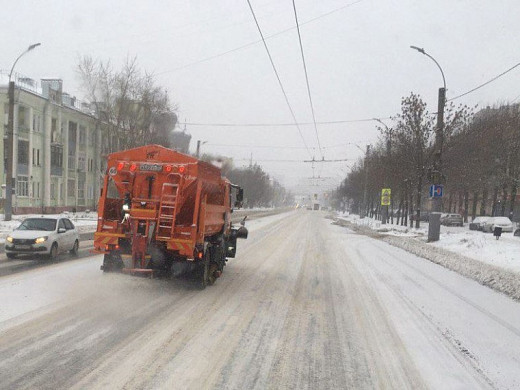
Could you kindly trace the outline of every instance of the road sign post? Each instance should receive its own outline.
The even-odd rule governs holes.
[[[441,213],[434,209],[434,212],[430,213],[429,218],[428,241],[429,242],[439,241],[440,231],[440,221]],[[439,184],[434,184],[430,186],[430,192],[429,194],[432,201],[440,203],[443,195],[443,186]]]
[[[388,218],[388,214],[389,206],[391,203],[391,189],[389,188],[383,188],[381,192],[381,196],[382,216],[382,224],[386,224]]]

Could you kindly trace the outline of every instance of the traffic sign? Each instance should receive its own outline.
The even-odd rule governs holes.
[[[431,185],[430,188],[429,196],[432,198],[439,198],[443,196],[443,186],[441,185]]]
[[[386,206],[390,205],[391,201],[391,189],[389,188],[383,188],[381,194],[381,204],[382,206]]]

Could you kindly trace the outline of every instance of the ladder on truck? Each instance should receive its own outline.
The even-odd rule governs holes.
[[[160,239],[168,239],[172,237],[175,224],[176,208],[176,204],[178,196],[179,188],[178,184],[164,183],[162,187],[161,197],[159,209],[158,221],[157,238]]]

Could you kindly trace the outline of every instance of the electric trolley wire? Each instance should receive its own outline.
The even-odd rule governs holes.
[[[221,57],[234,52],[244,49],[248,47],[253,46],[263,41],[261,40],[257,40],[229,50],[186,64],[176,68],[156,73],[153,75],[161,75],[174,72],[180,70]],[[347,8],[355,5],[365,0],[358,0],[337,8],[301,23],[301,26],[311,23]],[[294,29],[296,27],[291,27],[265,37],[266,40],[281,35]]]
[[[513,70],[519,66],[520,66],[520,63],[518,63],[513,66],[500,74],[496,76],[484,83],[462,94],[456,96],[447,100],[447,101],[451,101],[467,95],[489,84],[494,81]]]
[[[213,123],[191,122],[178,122],[179,125],[198,126],[206,126],[229,127],[275,127],[294,126],[298,126],[313,125],[313,122],[281,123]],[[325,121],[319,121],[315,124],[324,125],[342,124],[349,123],[372,122],[376,120],[372,117],[373,118],[368,118],[347,120]],[[378,119],[393,119],[389,117],[378,117]]]
[[[318,131],[316,123],[315,113],[309,81],[308,74],[304,52],[302,42],[299,24],[295,2],[295,0],[292,0],[296,26],[302,60],[305,76],[308,95],[312,116],[314,127],[316,137],[320,154],[322,158],[323,155],[319,138]]]
[[[297,125],[297,120],[293,110],[288,99],[287,95],[280,78],[273,60],[267,45],[263,34],[260,27],[254,11],[252,6],[250,0],[247,0],[250,9],[256,25],[262,40],[264,46],[267,53],[274,72],[278,81],[280,87],[285,98],[285,99],[301,138],[310,156],[312,157],[312,153],[311,153],[307,144],[305,140],[302,132],[298,124]]]
[[[305,147],[295,146],[287,146],[265,145],[241,144],[225,144],[213,143],[209,142],[205,145],[216,147],[237,148],[255,148],[278,149],[305,149]],[[351,144],[345,143],[347,144],[341,144],[326,146],[322,147],[322,149],[326,149],[342,147],[346,147]]]

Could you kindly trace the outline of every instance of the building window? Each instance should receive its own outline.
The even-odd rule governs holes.
[[[32,165],[35,166],[40,166],[40,149],[33,148],[32,151]]]
[[[86,167],[86,159],[85,155],[79,155],[78,158],[78,171],[83,172],[85,171]]]
[[[73,122],[69,122],[68,137],[68,169],[73,171],[76,167],[76,150],[77,128],[77,124]]]
[[[69,153],[68,160],[68,169],[70,170],[74,170],[75,168],[76,157],[73,154],[72,157]]]
[[[84,126],[80,126],[79,129],[79,144],[82,145],[86,145],[86,129]]]
[[[29,155],[29,141],[19,140],[18,143],[18,163],[26,165],[30,162],[28,161]]]
[[[40,115],[33,114],[33,131],[35,132],[39,132],[41,131],[41,127],[40,123],[41,119]]]
[[[64,185],[65,184],[61,183],[59,185],[60,190],[59,194],[60,198],[60,200],[63,200],[64,198]]]
[[[80,199],[84,199],[85,197],[85,181],[81,180],[78,180],[78,198]]]
[[[87,190],[87,197],[89,200],[94,199],[94,190],[93,186],[89,186]]]
[[[75,197],[75,179],[68,179],[67,184],[67,196],[70,197]]]
[[[18,123],[19,127],[25,128],[27,125],[27,120],[26,115],[27,117],[27,111],[25,107],[21,106],[19,106],[18,113]]]
[[[38,182],[34,182],[33,180],[32,185],[32,198],[37,199],[41,198],[40,197],[40,183]]]
[[[63,150],[61,147],[55,146],[51,146],[51,166],[54,167],[62,167],[63,165]]]
[[[50,186],[50,196],[52,200],[55,200],[56,198],[56,184],[52,182]]]
[[[96,133],[94,129],[93,129],[89,131],[89,146],[94,147],[95,145],[95,139]]]
[[[25,197],[29,196],[29,187],[28,176],[17,176],[16,195],[21,197]]]

